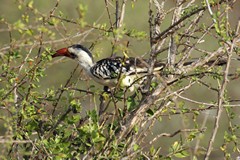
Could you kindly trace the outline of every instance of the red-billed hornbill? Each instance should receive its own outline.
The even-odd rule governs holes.
[[[121,88],[125,87],[125,88],[129,87],[130,91],[133,91],[135,87],[139,87],[139,83],[148,74],[150,66],[147,62],[142,59],[130,57],[129,58],[113,57],[103,59],[94,63],[92,53],[88,49],[83,46],[79,44],[74,44],[74,45],[64,48],[57,50],[55,54],[51,57],[65,56],[78,61],[80,65],[87,73],[92,79],[101,84],[105,86],[111,87],[115,87],[119,84]],[[155,65],[153,72],[154,73],[158,72],[164,68],[165,64],[159,63]]]

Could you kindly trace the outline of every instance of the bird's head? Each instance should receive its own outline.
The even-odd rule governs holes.
[[[93,58],[91,53],[88,49],[83,46],[79,44],[75,44],[66,48],[62,48],[56,51],[56,53],[52,55],[53,59],[54,57],[63,56],[68,57],[73,59],[77,58],[81,58],[90,57],[91,59]]]
[[[53,59],[55,57],[64,56],[69,58],[78,60],[81,66],[82,65],[84,67],[88,65],[88,66],[92,66],[93,64],[93,58],[92,54],[88,49],[83,46],[79,44],[75,44],[66,48],[64,48],[57,50],[55,54],[52,55]]]

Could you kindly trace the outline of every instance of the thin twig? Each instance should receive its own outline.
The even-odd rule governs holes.
[[[204,130],[194,129],[180,129],[178,130],[173,133],[162,133],[158,135],[149,142],[150,145],[152,145],[155,141],[161,137],[173,137],[182,132],[202,132],[205,130],[203,129]]]
[[[58,105],[61,98],[63,94],[64,91],[66,91],[62,89],[61,91],[60,89],[60,92],[54,104],[53,103],[53,107],[52,116],[54,114],[57,106]],[[79,65],[79,63],[74,69],[70,76],[66,82],[63,88],[67,88],[70,82],[73,77],[73,76],[77,69]]]
[[[175,31],[176,27],[177,26],[185,20],[198,13],[203,10],[206,10],[207,8],[208,7],[204,6],[202,7],[201,7],[186,15],[181,18],[176,22],[165,30],[158,35],[155,39],[155,41],[160,41],[165,38],[170,34]],[[220,4],[226,1],[224,0],[222,0],[218,3]],[[212,7],[216,5],[216,3],[211,5],[210,6]]]
[[[215,18],[213,18],[213,13],[210,5],[208,0],[205,0],[209,13],[211,16],[214,23],[216,24],[217,22]]]
[[[218,131],[219,125],[220,120],[223,109],[223,105],[225,97],[224,96],[225,90],[227,85],[229,81],[228,79],[228,75],[230,67],[232,54],[234,47],[234,46],[233,42],[230,49],[227,53],[228,58],[227,59],[227,63],[226,68],[224,72],[224,78],[219,92],[218,99],[218,103],[217,114],[215,118],[214,128],[212,134],[211,138],[208,145],[207,151],[204,158],[206,160],[208,160],[211,153],[213,144],[215,140],[216,135]]]

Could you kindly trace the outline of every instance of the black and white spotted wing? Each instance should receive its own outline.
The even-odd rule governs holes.
[[[125,58],[117,57],[115,58],[109,58],[103,59],[97,62],[96,63],[90,70],[91,70],[92,75],[100,79],[106,79],[104,80],[110,79],[114,79],[119,78],[119,74],[129,75],[147,73],[149,68],[147,62],[139,60],[139,59],[131,57],[129,58]],[[163,67],[162,65],[161,68]]]
[[[114,79],[118,78],[119,74],[122,73],[127,72],[127,70],[122,64],[122,60],[119,58],[112,59],[110,58],[106,58],[108,59],[104,59],[97,62],[96,63],[91,69],[91,73],[96,77],[100,79]]]

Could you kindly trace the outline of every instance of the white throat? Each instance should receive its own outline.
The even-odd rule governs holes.
[[[69,52],[75,53],[77,55],[77,59],[82,68],[88,72],[90,71],[90,69],[94,64],[92,57],[90,57],[88,53],[83,50],[79,49],[78,50],[71,48],[69,48]]]

